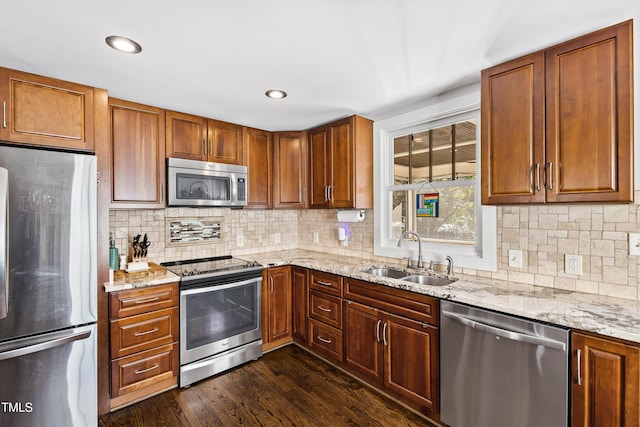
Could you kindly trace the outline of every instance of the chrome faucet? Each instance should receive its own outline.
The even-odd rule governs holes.
[[[447,276],[450,276],[453,272],[453,260],[451,256],[446,256],[447,264],[448,262],[447,269]]]
[[[406,235],[410,234],[415,236],[418,242],[419,249],[418,256],[417,264],[417,268],[423,268],[422,249],[420,237],[419,238],[418,234],[412,231],[404,231],[399,239],[397,247],[401,247],[401,244]],[[408,267],[410,267],[411,261],[409,256],[408,265]]]

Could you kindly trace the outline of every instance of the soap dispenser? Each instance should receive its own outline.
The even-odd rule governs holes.
[[[115,241],[113,237],[112,233],[110,233],[110,238],[109,259],[109,263],[110,267],[113,271],[117,271],[119,266],[119,261],[118,250],[115,245]]]

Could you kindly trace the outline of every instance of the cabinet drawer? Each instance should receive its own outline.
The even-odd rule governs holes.
[[[178,309],[177,307],[111,321],[111,357],[116,358],[124,356],[161,345],[169,344],[178,341]]]
[[[342,331],[317,321],[313,319],[309,319],[309,347],[328,357],[339,361],[343,361],[343,338]]]
[[[314,289],[317,290],[341,297],[342,295],[342,277],[333,274],[320,272],[311,270],[310,275],[310,289]]]
[[[347,278],[345,281],[345,290],[344,294],[346,299],[358,302],[401,316],[422,322],[437,326],[439,323],[439,299],[425,295],[385,286],[355,279]]]
[[[179,356],[178,343],[159,347],[112,361],[111,372],[112,378],[111,387],[111,394],[113,398],[139,389],[164,380],[177,376],[179,367],[178,354]]]
[[[310,291],[309,316],[312,318],[325,323],[338,329],[342,330],[342,299],[338,297],[312,290]]]
[[[179,298],[178,284],[156,286],[141,288],[125,291],[115,292],[110,294],[110,319],[116,319],[139,314],[161,309],[178,306]]]

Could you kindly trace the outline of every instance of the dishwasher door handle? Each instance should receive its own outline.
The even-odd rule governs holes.
[[[455,313],[443,310],[442,315],[458,322],[466,326],[501,337],[516,341],[537,345],[541,345],[547,347],[563,351],[566,351],[567,344],[559,341],[537,336],[530,335],[513,331],[496,326],[476,321]]]

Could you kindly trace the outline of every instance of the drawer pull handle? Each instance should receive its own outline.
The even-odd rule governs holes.
[[[152,297],[154,298],[149,298],[140,300],[136,300],[135,303],[136,304],[142,304],[151,302],[159,300],[159,297]]]
[[[324,307],[317,305],[316,308],[322,311],[327,312],[332,312],[332,309],[328,309]]]
[[[157,332],[159,329],[160,328],[156,328],[143,332],[138,332],[134,333],[134,337],[135,335],[136,337],[145,335]]]
[[[156,369],[160,367],[158,366],[160,365],[156,364],[150,367],[150,368],[139,370],[134,371],[135,375],[139,375],[150,371]]]
[[[380,330],[381,320],[377,320],[376,329],[376,339],[378,343],[381,342],[380,335]]]
[[[319,336],[316,336],[316,338],[322,342],[329,344],[333,342],[329,339],[325,339]]]
[[[324,286],[332,286],[332,284],[331,283],[318,280],[317,279],[316,283]]]

